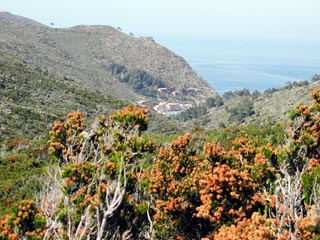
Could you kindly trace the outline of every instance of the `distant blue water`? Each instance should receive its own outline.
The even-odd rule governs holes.
[[[227,91],[246,88],[251,91],[256,90],[263,92],[265,90],[269,88],[278,88],[284,86],[288,82],[310,80],[313,74],[320,72],[320,67],[312,66],[281,65],[252,65],[248,64],[220,63],[203,64],[191,63],[193,69],[197,72],[216,90],[221,94]]]
[[[216,90],[221,94],[227,91],[246,88],[252,91],[255,90],[263,91],[269,88],[276,88],[284,86],[288,82],[310,80],[314,74],[320,74],[320,44],[316,43],[294,41],[276,42],[265,42],[250,40],[234,40],[200,39],[195,38],[189,39],[168,39],[163,38],[159,40],[163,45],[185,58],[194,70],[200,75]]]

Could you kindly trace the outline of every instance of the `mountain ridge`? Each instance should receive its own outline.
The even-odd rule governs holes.
[[[41,28],[30,25],[21,25],[0,21],[0,49],[8,53],[16,56],[28,62],[47,68],[51,68],[56,72],[67,78],[71,78],[84,84],[91,88],[97,89],[119,98],[133,102],[148,101],[154,102],[167,101],[179,102],[183,101],[195,103],[204,102],[208,96],[214,96],[218,93],[196,73],[192,69],[185,60],[168,49],[147,38],[140,38],[125,34],[110,26],[98,25],[80,25],[68,28]],[[115,76],[109,68],[113,64],[124,67],[124,71]],[[168,94],[159,97],[157,90],[162,85],[171,90]],[[137,86],[136,82],[144,81],[145,76],[152,80],[150,85]],[[147,96],[136,90],[139,88],[148,87],[151,93]],[[191,94],[185,89],[194,89]],[[120,79],[124,75],[130,79]],[[179,98],[171,93],[176,92]],[[128,80],[133,80],[133,83]]]
[[[6,11],[0,11],[0,21],[9,22],[22,25],[32,25],[38,27],[47,27],[47,26],[41,23],[31,19],[17,15],[11,13]]]

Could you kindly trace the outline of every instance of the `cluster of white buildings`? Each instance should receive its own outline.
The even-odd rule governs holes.
[[[163,96],[167,98],[168,94],[172,95],[176,97],[180,97],[181,96],[195,93],[195,89],[193,88],[182,89],[181,91],[178,91],[173,88],[167,88],[163,87],[165,88],[158,88],[157,90],[158,94],[157,96],[157,100],[162,102],[160,102],[154,106],[154,102],[152,103],[148,102],[144,100],[137,102],[138,105],[155,111],[166,116],[173,116],[177,115],[186,110],[193,107],[193,103],[185,103],[169,102],[161,101],[161,99]]]
[[[181,112],[186,110],[192,107],[192,104],[188,103],[189,104],[174,103],[160,102],[159,104],[153,107],[153,111],[154,110],[159,113],[167,116],[180,114]]]

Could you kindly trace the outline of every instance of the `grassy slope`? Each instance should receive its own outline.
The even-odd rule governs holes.
[[[0,126],[1,130],[0,135],[0,140],[9,139],[13,137],[34,138],[38,138],[46,133],[54,119],[64,117],[68,112],[80,110],[90,117],[94,117],[101,113],[110,113],[124,105],[123,102],[107,96],[97,91],[89,90],[72,80],[68,80],[60,78],[46,70],[41,69],[2,52],[0,52],[0,93]]]
[[[308,86],[297,87],[290,89],[281,90],[270,94],[263,94],[255,99],[249,96],[249,100],[253,103],[254,114],[244,119],[240,124],[243,125],[255,124],[259,125],[260,124],[264,125],[281,123],[282,124],[287,124],[289,119],[289,114],[298,104],[303,103],[309,105],[311,102],[310,92],[320,87],[320,81],[310,83]],[[241,98],[235,98],[225,102],[223,106],[216,108],[210,109],[209,113],[187,123],[188,125],[199,126],[203,127],[207,129],[218,128],[223,122],[225,126],[234,125],[240,125],[230,120],[230,112],[228,112],[228,108],[236,107],[241,100]]]

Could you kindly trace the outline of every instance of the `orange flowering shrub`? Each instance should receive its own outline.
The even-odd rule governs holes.
[[[256,211],[263,208],[265,203],[259,195],[262,188],[261,179],[257,177],[252,179],[253,172],[263,175],[266,171],[262,168],[260,172],[253,170],[254,163],[254,159],[261,165],[266,166],[268,161],[262,153],[255,158],[255,150],[249,146],[250,141],[241,139],[237,140],[237,144],[228,151],[214,142],[204,144],[204,155],[199,154],[191,147],[189,134],[185,134],[172,142],[168,148],[161,148],[156,158],[151,172],[148,176],[151,182],[151,193],[155,200],[154,209],[155,213],[153,217],[157,228],[160,233],[165,235],[157,235],[161,238],[167,238],[181,236],[189,239],[196,236],[206,237],[216,229],[225,224],[229,224],[251,216]],[[241,164],[239,156],[242,156],[243,161]],[[188,231],[192,226],[193,232]]]
[[[139,132],[147,129],[148,121],[147,115],[148,111],[147,109],[139,108],[133,105],[128,105],[130,106],[126,106],[123,110],[118,111],[114,114],[109,117],[110,126],[125,129],[125,132],[134,131],[139,131]]]
[[[250,174],[253,179],[257,180],[259,179],[260,183],[265,183],[270,184],[271,180],[274,179],[274,175],[275,169],[272,162],[271,163],[271,158],[275,156],[275,150],[273,146],[269,143],[262,147],[256,147],[251,139],[247,134],[242,137],[236,138],[232,141],[232,145],[229,150],[225,149],[215,142],[204,143],[204,149],[205,157],[210,163],[210,165],[214,166],[217,164],[226,164],[232,168],[237,169],[247,170]]]
[[[246,163],[251,163],[253,158],[254,158],[255,152],[251,138],[247,135],[245,135],[238,138],[237,138],[233,141],[232,142],[232,148],[230,152],[231,153],[232,153],[234,158],[239,160],[241,164]]]
[[[155,160],[151,172],[146,176],[151,183],[151,193],[155,201],[153,209],[154,213],[153,219],[155,220],[156,234],[157,238],[168,239],[174,237],[179,239],[183,236],[189,238],[197,236],[200,230],[199,227],[200,223],[195,216],[195,209],[199,202],[198,189],[196,177],[194,173],[201,168],[201,162],[200,158],[196,156],[196,151],[192,150],[190,143],[190,134],[186,134],[171,142],[168,148],[161,147]],[[193,232],[189,231],[190,228],[193,228]]]
[[[211,179],[204,182],[203,186],[214,184],[225,187],[225,189],[220,189],[218,193],[219,194],[212,194],[221,198],[221,194],[219,192],[223,192],[227,194],[225,197],[231,200],[235,196],[239,197],[245,191],[249,191],[243,195],[243,200],[249,200],[251,196],[256,203],[253,205],[261,205],[257,202],[264,202],[258,197],[263,188],[268,190],[275,178],[275,170],[270,160],[263,152],[265,152],[265,148],[258,147],[254,147],[252,141],[248,135],[244,137],[236,138],[232,141],[233,144],[228,151],[214,142],[204,144],[205,161],[208,161],[209,167],[207,171],[203,175],[204,179],[208,178],[212,175]],[[230,192],[233,196],[228,196]],[[244,197],[247,193],[248,198]]]
[[[31,239],[35,240],[38,239],[42,239],[44,235],[46,230],[45,225],[46,227],[46,221],[42,213],[40,213],[35,205],[34,201],[30,200],[23,200],[17,207],[13,209],[13,214],[2,217],[0,215],[0,239],[16,240],[21,239]]]
[[[9,215],[0,217],[0,239],[41,239],[45,234],[50,239],[240,239],[320,239],[320,190],[319,131],[320,89],[311,94],[314,100],[312,106],[300,105],[292,114],[291,141],[288,145],[271,140],[273,136],[256,137],[260,132],[233,128],[216,137],[216,142],[202,143],[204,137],[200,136],[195,140],[188,133],[174,140],[166,147],[160,147],[155,157],[155,146],[140,134],[148,125],[147,110],[130,105],[107,118],[103,114],[92,128],[86,128],[83,124],[83,114],[79,112],[69,114],[66,120],[54,122],[50,134],[50,149],[59,159],[58,174],[42,202],[40,211],[32,201],[25,201]],[[283,140],[280,135],[275,137]]]
[[[53,124],[52,128],[49,132],[50,142],[49,151],[53,152],[62,161],[70,161],[74,157],[78,155],[81,151],[81,144],[80,144],[82,136],[79,134],[84,130],[83,121],[83,113],[78,111],[76,112],[72,112],[67,115],[67,119],[63,122],[57,119]]]
[[[219,146],[215,143],[206,143],[204,147],[205,155],[210,164],[209,169],[201,173],[201,177],[200,184],[201,188],[200,192],[201,198],[203,204],[198,207],[198,216],[206,217],[212,222],[221,224],[234,222],[246,217],[250,217],[251,213],[262,208],[265,203],[260,196],[263,187],[269,187],[272,182],[274,168],[268,166],[269,161],[263,153],[256,153],[259,149],[252,146],[252,142],[248,136],[240,138],[236,138],[233,142],[232,148],[228,151]],[[215,151],[210,151],[210,146],[214,146]],[[211,159],[215,159],[214,163]]]
[[[56,215],[62,225],[61,234],[70,238],[90,238],[101,237],[117,232],[124,234],[129,228],[131,235],[137,238],[144,224],[148,223],[147,214],[148,206],[144,192],[139,192],[141,188],[141,167],[144,163],[146,155],[154,150],[153,144],[140,136],[140,132],[146,129],[148,121],[147,110],[133,106],[128,106],[110,116],[109,123],[103,114],[91,130],[82,125],[83,115],[78,112],[69,114],[67,120],[63,122],[59,121],[55,122],[50,133],[51,147],[60,159],[61,170],[63,182],[61,186],[62,192],[62,198],[58,204]],[[56,232],[50,229],[50,234]],[[104,222],[108,219],[107,226]]]
[[[299,220],[298,224],[298,228],[300,233],[300,238],[303,239],[309,240],[314,239],[319,239],[320,235],[320,215],[318,211],[320,210],[318,209],[317,209],[316,205],[311,205],[313,206],[310,206],[309,214],[305,217]]]
[[[291,127],[291,133],[293,140],[292,146],[293,154],[298,155],[303,153],[305,157],[315,160],[319,161],[320,155],[320,97],[320,88],[311,93],[311,97],[313,98],[313,102],[310,107],[305,105],[301,104],[293,111],[291,113],[292,124]],[[317,165],[314,160],[312,165]]]
[[[256,212],[252,214],[251,218],[245,218],[237,223],[236,225],[226,226],[221,227],[218,231],[213,234],[213,239],[234,240],[255,240],[276,239],[276,235],[274,229],[270,225],[270,221],[265,219],[264,217]]]
[[[228,154],[228,150],[227,152],[223,147],[219,146],[216,142],[211,142],[209,143],[205,143],[203,149],[204,149],[205,157],[210,163],[211,165],[215,165],[218,163],[226,163],[231,164],[233,163],[229,161],[232,160]]]
[[[250,173],[236,169],[232,169],[229,165],[224,164],[211,167],[206,171],[202,172],[199,182],[200,188],[199,192],[200,198],[202,204],[195,209],[197,210],[196,217],[207,219],[211,222],[219,225],[222,224],[232,222],[236,219],[241,219],[250,216],[252,212],[261,207],[260,201],[262,200],[256,194],[256,190],[260,186],[250,177]]]
[[[8,216],[0,216],[0,239],[14,240],[18,240],[19,238],[18,234],[16,233],[15,232],[13,227],[10,223],[11,217],[7,215]]]

